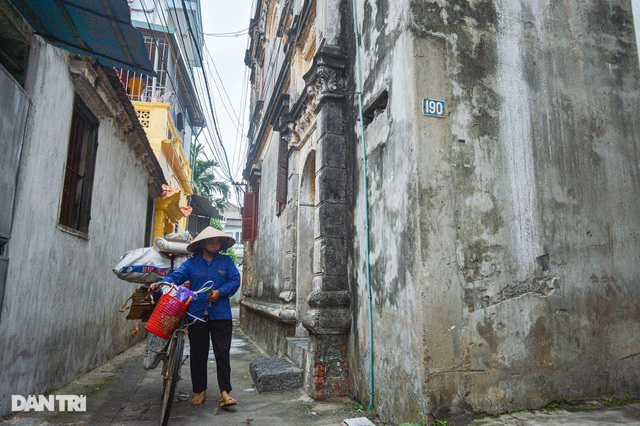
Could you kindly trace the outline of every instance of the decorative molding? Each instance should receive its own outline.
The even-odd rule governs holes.
[[[90,59],[76,56],[69,59],[69,68],[74,86],[75,91],[96,118],[105,117],[114,118],[122,108],[119,100],[106,80],[104,72],[99,66],[94,66]]]
[[[347,84],[345,74],[346,62],[345,58],[337,54],[330,47],[322,46],[314,58],[312,67],[303,77],[306,83],[304,91],[289,113],[284,115],[281,119],[283,137],[288,141],[290,148],[299,148],[306,140],[315,127],[317,116],[324,102],[330,99],[341,100],[345,97]]]
[[[287,141],[289,148],[297,148],[301,140],[300,134],[297,132],[296,125],[293,121],[287,124],[287,128],[282,131],[282,137]]]
[[[286,324],[295,324],[297,320],[297,313],[295,306],[275,304],[276,303],[270,303],[258,300],[245,298],[240,301],[240,304],[249,310]]]
[[[150,126],[150,117],[151,111],[147,109],[137,109],[136,111],[139,121],[143,128],[149,128]]]
[[[307,298],[308,303],[311,308],[302,320],[302,325],[314,334],[343,334],[347,333],[351,326],[350,297],[348,291],[314,291]]]
[[[318,335],[339,335],[348,333],[351,326],[351,311],[347,308],[333,308],[326,307],[322,308],[313,308],[303,317],[302,324],[310,333]]]
[[[344,89],[346,85],[343,77],[339,75],[337,71],[325,65],[322,65],[317,68],[315,75],[316,79],[308,85],[306,89],[308,94],[311,95],[312,100],[311,102],[317,105],[322,97],[329,95],[344,95]]]
[[[350,297],[348,291],[313,291],[308,297],[308,302],[311,307],[350,307]]]
[[[260,100],[256,102],[252,116],[250,121],[249,132],[248,130],[249,139],[252,140],[253,138],[253,133],[255,129],[259,124],[263,114],[264,108],[264,100]]]
[[[282,302],[286,304],[295,303],[296,297],[296,292],[292,291],[284,291],[279,294],[279,298]]]

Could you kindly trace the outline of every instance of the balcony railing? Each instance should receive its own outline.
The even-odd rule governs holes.
[[[166,94],[166,86],[159,84],[158,79],[132,71],[126,70],[117,70],[123,85],[126,89],[127,93],[131,101],[150,102],[163,102],[168,101]]]
[[[126,90],[129,96],[132,101],[148,102],[172,102],[173,95],[176,91],[172,87],[171,81],[176,79],[168,75],[169,55],[169,45],[165,38],[159,37],[144,36],[145,44],[150,60],[153,65],[156,72],[156,77],[151,77],[137,72],[121,69],[117,71]]]

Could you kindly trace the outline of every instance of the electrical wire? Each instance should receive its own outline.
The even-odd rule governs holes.
[[[241,185],[234,178],[240,166],[232,171],[229,161],[218,127],[217,120],[217,116],[210,88],[209,79],[207,76],[207,69],[200,50],[196,49],[198,57],[202,70],[200,85],[198,84],[199,79],[195,77],[193,68],[190,68],[193,85],[197,97],[202,100],[205,95],[208,102],[204,102],[209,107],[204,109],[205,115],[210,117],[213,127],[214,132],[211,131],[211,127],[207,126],[205,133],[201,135],[202,131],[196,136],[196,140],[204,140],[206,143],[203,147],[208,147],[216,162],[223,174],[222,179],[232,184],[236,191],[239,203],[241,202],[240,193],[242,190]],[[211,59],[206,64],[212,63],[214,71],[220,81],[220,86],[214,77],[213,82],[219,94],[224,107],[237,130],[237,134],[246,139],[244,132],[244,124],[233,107],[230,97],[218,72],[210,52],[206,48],[206,52]],[[182,7],[184,14],[186,23],[188,28],[184,31],[179,19],[175,19],[180,34],[189,35],[193,41],[195,46],[198,46],[186,5],[184,0],[182,0]],[[251,30],[251,25],[248,29],[226,33],[209,33],[222,36],[235,36]],[[160,21],[164,21],[161,26],[169,33],[167,21],[159,14]],[[224,92],[235,117],[234,118],[226,105],[222,93]],[[176,38],[179,44],[183,43],[181,47],[183,51],[188,52],[183,40],[180,38]],[[204,158],[209,160],[206,151],[202,151]],[[174,11],[177,11],[176,2],[173,0]],[[175,53],[169,43],[175,61]],[[150,29],[151,27],[148,16],[146,16]],[[244,98],[240,105],[246,105]],[[243,111],[241,116],[246,117],[246,113]],[[156,3],[156,10],[160,9]],[[243,92],[247,86],[243,85]],[[243,78],[243,84],[247,79]],[[214,173],[219,171],[214,169]],[[177,13],[173,16],[178,17]],[[201,86],[204,82],[204,88]],[[203,136],[199,139],[198,136]],[[243,146],[246,144],[239,144]]]
[[[225,162],[221,160],[225,158],[225,154],[216,149],[217,145],[213,144],[210,140],[205,139],[207,142],[215,161],[219,166],[221,170],[231,177],[230,167],[225,171]],[[166,33],[170,33],[169,26],[165,17],[161,14],[159,14],[159,19],[162,21],[161,24]],[[176,38],[177,42],[184,52],[187,52],[186,46],[181,38]],[[175,62],[177,63],[178,59],[176,54],[171,47],[171,43],[169,46]],[[199,95],[196,83],[191,87],[193,87],[196,92],[196,96],[201,99],[203,95]],[[159,9],[157,2],[157,0],[154,0],[155,7]],[[180,31],[182,31],[181,26],[177,21],[178,29]],[[212,119],[215,120],[215,112],[212,112]],[[209,160],[204,151],[203,153],[205,159]],[[191,30],[191,32],[192,40],[196,40],[195,39]],[[209,133],[212,131],[207,126],[207,132]],[[211,139],[215,140],[215,136],[211,135]],[[177,8],[174,0],[174,9],[178,9]],[[195,83],[195,78],[193,78],[191,82]],[[181,47],[180,45],[181,41],[183,43]],[[190,21],[186,22],[190,25]],[[148,17],[147,18],[147,22],[149,22]],[[179,66],[177,70],[180,70]],[[208,88],[207,91],[208,94]]]
[[[209,146],[214,157],[213,161],[214,161],[219,165],[221,165],[221,161],[222,155],[216,152],[215,145],[208,140],[207,141]],[[167,22],[165,18],[162,14],[157,14],[161,22],[161,26],[166,34],[171,33]],[[143,6],[145,10],[145,18],[150,29],[152,27],[149,18],[146,5],[144,0],[142,0]],[[178,63],[178,58],[172,47],[171,43],[167,43],[175,63]],[[177,85],[168,71],[166,74],[172,84],[172,87],[177,88]],[[186,111],[186,107],[182,103],[178,95],[176,96],[176,100],[181,107],[183,111]],[[185,76],[182,75],[180,67],[177,67],[177,71],[182,79],[185,86],[188,84],[184,82]],[[153,35],[153,40],[156,45],[156,49],[160,50],[158,43],[157,37]],[[153,0],[157,11],[159,10],[157,0]],[[210,160],[204,151],[203,155],[208,162]],[[197,96],[199,96],[195,84],[193,86]],[[183,45],[181,50],[187,51],[186,47]],[[193,184],[193,181],[188,183]],[[175,40],[179,42],[182,40]],[[209,128],[206,129],[210,132]],[[189,96],[188,92],[186,96]],[[191,102],[195,102],[192,99]],[[228,173],[230,176],[230,171]]]
[[[203,35],[213,37],[238,37],[242,35],[246,35],[250,31],[250,27],[243,30],[235,31],[236,32],[218,33],[203,33]]]
[[[239,129],[240,125],[240,119],[237,114],[234,108],[231,100],[223,82],[221,77],[216,68],[213,58],[205,44],[205,49],[206,57],[208,57],[211,64],[220,82],[220,86],[219,88],[218,83],[214,77],[213,82],[220,97],[224,108],[236,129]],[[222,99],[223,91],[228,101],[229,107],[233,113],[233,116],[227,107],[225,102],[223,98]],[[223,87],[221,92],[220,87]]]
[[[156,54],[164,57],[163,53],[161,53],[165,50],[160,48],[159,41],[160,38],[155,35],[150,36],[151,41],[154,45],[156,50]],[[169,81],[174,91],[176,90],[177,84],[173,78],[167,67],[164,72],[166,77]],[[147,23],[149,30],[152,26],[149,20],[149,12],[147,12],[147,7],[144,0],[140,0],[142,1],[144,16]],[[180,106],[181,110],[186,111],[186,106],[182,102],[179,96],[175,96],[176,103]],[[173,55],[171,44],[166,37],[163,37],[167,44],[168,49]],[[174,175],[175,179],[182,183],[190,184],[193,182],[186,181]],[[154,77],[154,81],[158,80]],[[157,6],[154,2],[154,6],[158,7]],[[184,76],[180,75],[181,79]],[[165,85],[166,88],[166,82]]]
[[[243,74],[241,100],[240,107],[241,115],[240,127],[236,133],[234,144],[234,151],[232,155],[232,160],[236,167],[234,175],[238,175],[241,167],[240,161],[245,158],[244,154],[248,145],[248,138],[244,132],[244,119],[246,115],[245,106],[247,90],[246,91],[247,83],[246,79],[247,77],[247,70],[246,67]]]
[[[232,163],[237,166],[231,173],[237,177],[242,166],[239,163],[242,157],[242,152],[238,150],[239,145],[241,150],[248,144],[248,139],[244,131],[244,122],[239,116],[233,105],[228,92],[218,70],[213,57],[210,52],[207,45],[205,43],[205,57],[208,63],[215,72],[213,82],[219,95],[224,108],[232,123],[237,130],[235,143],[233,144],[234,150],[231,157]],[[245,98],[247,83],[246,79],[247,73],[247,69],[245,66],[242,82],[241,109],[245,103]],[[243,110],[243,112],[243,119],[247,116]],[[227,103],[223,96],[223,91],[226,97]],[[240,136],[243,141],[238,141]],[[229,111],[229,107],[234,115]],[[216,81],[215,76],[220,82]],[[254,25],[249,28],[256,27]]]
[[[177,13],[178,7],[175,0],[172,0],[175,22],[178,28],[178,32],[181,36],[179,39],[182,44],[182,50],[186,53],[188,50],[186,45],[182,37],[188,34],[193,42],[194,50],[199,53],[200,52],[198,48],[199,44],[192,30],[190,18],[186,8],[186,3],[182,2],[183,11],[187,26],[188,32],[184,31],[180,22],[180,18]],[[208,139],[207,141],[214,157],[217,157],[213,160],[218,164],[218,167],[224,168],[224,163],[220,160],[224,157],[218,150],[217,151]],[[196,96],[200,99],[202,98],[197,87],[193,67],[190,67],[194,90],[196,91]],[[214,109],[212,112],[212,117],[215,121],[216,114]],[[229,176],[233,181],[230,168],[227,171]],[[204,67],[201,60],[200,63],[204,74]],[[209,162],[205,152],[202,153]],[[208,128],[206,132],[211,132]],[[168,23],[166,27],[168,30]]]
[[[219,133],[217,122],[215,115],[212,115],[213,123],[215,132],[223,152],[225,161],[229,175],[228,177],[233,181],[233,176],[231,176],[231,169],[226,151],[221,137]],[[191,26],[189,17],[186,8],[185,0],[181,0],[186,21],[187,21],[189,34],[191,34],[192,39],[196,44],[196,39]],[[211,93],[209,86],[209,84],[205,71],[203,77],[207,90],[207,98],[213,112]],[[198,56],[201,65],[202,67],[204,62],[200,51],[196,49]]]
[[[212,56],[205,43],[205,52],[207,55],[207,60],[206,65],[212,64],[215,74],[212,80],[220,96],[221,103],[223,101],[223,106],[237,130],[239,135],[243,135],[246,140],[244,133],[244,126],[239,118],[220,75],[218,71]],[[243,149],[248,144],[244,143],[235,143],[232,160],[239,160],[232,163],[237,164],[236,169],[228,171],[230,176],[238,176],[242,166],[239,159],[244,158]],[[227,180],[233,187],[236,193],[237,200],[237,204],[241,204],[243,188],[242,187],[243,184],[236,182],[235,177]],[[229,106],[235,115],[235,119],[231,114],[225,103],[222,93],[223,90],[229,103]],[[245,68],[243,82],[243,93],[249,93],[245,90],[247,82]],[[212,115],[216,117],[215,108],[215,103],[212,102],[210,106],[212,110]],[[215,78],[216,74],[220,82],[219,86]],[[243,117],[246,117],[246,112],[243,110]],[[245,105],[244,99],[240,104]],[[203,65],[203,70],[208,69]],[[237,150],[240,145],[240,151]],[[222,92],[220,89],[222,86]],[[237,156],[238,152],[240,156]]]

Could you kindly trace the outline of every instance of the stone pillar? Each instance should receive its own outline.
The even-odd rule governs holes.
[[[349,308],[349,295],[347,291],[328,291],[320,290],[312,293],[309,297],[310,310],[303,320],[303,324],[309,331],[309,343],[306,362],[307,370],[305,377],[305,390],[313,399],[325,399],[337,396],[346,396],[349,386],[349,375],[347,351],[348,332],[351,324],[351,314]]]
[[[349,385],[348,377],[347,339],[351,323],[347,274],[346,229],[344,225],[347,212],[347,182],[345,120],[345,59],[339,55],[337,49],[325,46],[317,53],[311,70],[304,76],[311,104],[316,115],[317,133],[316,164],[316,202],[314,224],[314,290],[308,298],[309,310],[302,323],[309,332],[309,345],[306,365],[305,388],[309,395],[316,399],[324,399],[336,396],[346,396]]]

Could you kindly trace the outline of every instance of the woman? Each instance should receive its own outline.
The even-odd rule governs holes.
[[[179,285],[189,281],[191,291],[197,291],[206,285],[211,285],[208,281],[213,281],[213,286],[206,296],[191,301],[187,310],[191,321],[196,320],[189,328],[190,354],[190,364],[192,384],[195,395],[191,401],[191,405],[200,405],[205,401],[207,385],[207,365],[210,339],[212,344],[216,362],[217,379],[221,395],[219,403],[220,407],[236,405],[237,401],[228,394],[232,391],[231,382],[230,352],[232,336],[232,316],[229,299],[240,287],[240,274],[232,259],[228,256],[218,253],[236,244],[235,239],[221,231],[209,226],[205,229],[188,245],[187,250],[196,254],[186,261],[162,281]],[[157,286],[151,285],[154,290]]]

